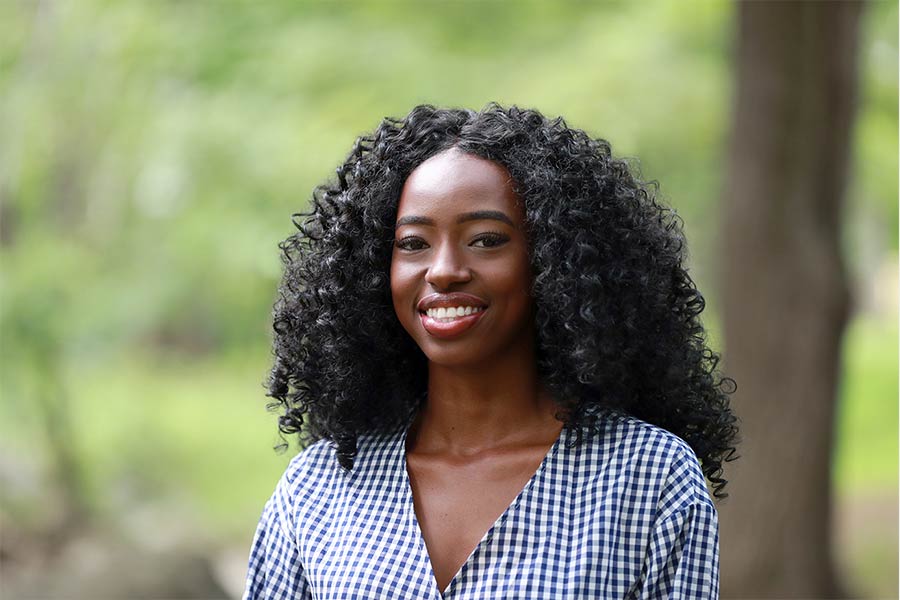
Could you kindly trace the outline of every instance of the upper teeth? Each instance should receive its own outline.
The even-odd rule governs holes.
[[[463,306],[446,308],[445,307],[437,308],[429,308],[426,312],[429,317],[438,319],[445,318],[454,318],[460,316],[464,316],[479,312],[484,309],[483,307]]]

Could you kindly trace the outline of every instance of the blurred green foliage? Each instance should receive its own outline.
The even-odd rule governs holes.
[[[839,490],[888,490],[897,488],[900,450],[897,435],[899,390],[898,385],[898,335],[897,322],[885,323],[869,317],[861,317],[852,322],[846,333],[843,352],[844,360],[837,417],[837,450],[834,465],[836,483]]]
[[[51,415],[68,416],[73,453],[84,469],[89,504],[103,515],[120,512],[133,503],[168,500],[192,507],[204,525],[221,536],[244,541],[289,456],[274,455],[275,419],[264,411],[271,306],[280,273],[277,243],[293,231],[289,215],[305,208],[313,186],[331,175],[359,134],[373,129],[384,116],[402,116],[418,102],[479,108],[491,100],[539,109],[610,141],[617,156],[639,157],[644,178],[661,181],[661,193],[684,217],[696,281],[709,299],[709,326],[716,330],[716,235],[733,91],[734,5],[724,2],[465,2],[453,3],[133,2],[89,1],[75,2],[0,2],[0,252],[2,257],[0,451],[39,473],[51,461],[44,438]],[[880,266],[897,254],[897,3],[875,1],[867,6],[860,57],[860,109],[855,136],[845,246],[858,287],[869,288]],[[894,318],[878,313],[852,329],[847,348],[836,480],[843,486],[897,486],[897,332]],[[40,520],[41,505],[30,500],[26,482],[0,493],[5,506]]]

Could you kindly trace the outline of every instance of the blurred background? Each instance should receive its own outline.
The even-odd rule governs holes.
[[[0,597],[7,598],[237,598],[242,590],[249,545],[262,507],[297,446],[279,455],[276,416],[265,411],[272,305],[281,270],[277,243],[294,231],[289,215],[306,208],[313,186],[331,176],[358,136],[387,116],[403,117],[418,102],[478,109],[490,100],[536,109],[610,141],[615,156],[635,158],[645,179],[660,181],[660,194],[684,218],[693,277],[708,301],[704,321],[729,373],[739,381],[733,403],[739,415],[767,390],[751,382],[740,339],[722,324],[727,315],[755,314],[740,307],[752,293],[723,294],[736,253],[728,251],[730,190],[741,189],[741,111],[754,113],[754,80],[766,87],[766,65],[749,68],[738,49],[760,28],[772,61],[787,64],[768,35],[808,39],[777,24],[753,23],[744,5],[725,2],[343,3],[6,0],[0,3],[0,354]],[[780,498],[801,498],[801,511],[824,515],[798,543],[763,535],[731,535],[729,511],[774,490],[735,481],[733,496],[719,505],[722,513],[723,597],[801,597],[800,588],[753,591],[738,572],[752,560],[726,560],[741,553],[787,556],[777,566],[754,566],[753,580],[793,578],[793,559],[824,552],[821,580],[836,580],[846,597],[897,598],[898,512],[898,53],[897,2],[872,1],[844,29],[847,50],[799,65],[803,72],[819,72],[828,60],[847,63],[851,77],[838,80],[836,94],[850,92],[846,134],[821,144],[837,148],[846,184],[833,220],[850,299],[846,322],[838,322],[834,365],[820,372],[831,387],[798,412],[825,441],[799,463],[822,464],[826,484],[804,495],[799,478],[774,485]],[[782,365],[804,364],[803,349],[778,356]],[[805,35],[817,36],[815,20],[803,19]],[[768,470],[792,462],[788,449]],[[806,330],[789,317],[783,331]],[[762,226],[778,218],[770,211],[758,217]],[[800,100],[817,107],[816,93]]]

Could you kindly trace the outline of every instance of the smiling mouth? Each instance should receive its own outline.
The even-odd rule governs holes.
[[[428,309],[424,311],[419,311],[421,314],[426,315],[432,319],[443,323],[452,322],[456,319],[475,314],[483,311],[487,308],[483,306],[465,306],[467,307],[451,308],[452,309],[438,308]]]
[[[442,317],[436,316],[441,314],[446,315],[446,313],[440,313],[432,310],[430,315],[426,312],[419,311],[420,318],[425,329],[428,333],[437,338],[446,339],[458,336],[472,328],[481,318],[488,308],[480,306],[478,310],[474,310],[468,314],[450,317],[444,316]]]

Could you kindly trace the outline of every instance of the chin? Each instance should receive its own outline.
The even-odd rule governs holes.
[[[428,344],[419,347],[431,365],[449,368],[483,368],[490,365],[490,362],[485,355],[482,348],[463,347],[457,348],[434,348],[433,345]]]

